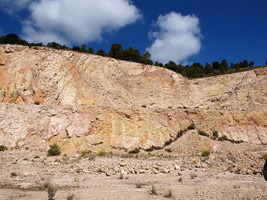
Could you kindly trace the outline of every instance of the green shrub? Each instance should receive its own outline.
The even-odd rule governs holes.
[[[205,132],[200,130],[199,129],[198,134],[206,137],[210,137],[208,136],[210,135]]]
[[[267,153],[263,153],[261,157],[264,161],[265,160],[267,159]]]
[[[238,141],[231,139],[226,140],[229,141],[229,142],[237,144],[245,142],[242,140],[236,140]]]
[[[103,144],[103,141],[98,142],[100,143],[95,143],[91,145],[96,146]]]
[[[12,178],[18,176],[17,173],[13,172],[12,171],[11,176]]]
[[[48,151],[48,156],[57,156],[61,154],[61,151],[58,145],[56,144],[52,144],[54,145],[50,145],[50,149]]]
[[[172,151],[172,149],[170,148],[166,148],[165,151],[169,153],[173,152]]]
[[[162,148],[163,147],[159,147],[153,146],[147,149],[144,150],[147,152],[152,152],[154,150],[161,150]]]
[[[0,151],[4,151],[9,149],[8,148],[2,145],[0,145]]]
[[[214,129],[213,134],[213,138],[217,139],[219,136],[218,131],[215,131]]]
[[[243,140],[239,140],[237,141],[233,140],[229,140],[233,143],[239,144],[245,142]]]
[[[36,105],[40,105],[40,102],[39,101],[35,101],[34,104]]]
[[[195,129],[195,125],[193,124],[192,124],[188,126],[188,130],[192,130]]]
[[[201,155],[202,157],[206,157],[210,155],[210,151],[206,150],[204,151],[203,151]]]
[[[182,130],[177,133],[177,138],[179,138],[183,136],[183,134],[187,131],[184,130]]]
[[[106,152],[102,150],[101,150],[97,152],[97,156],[105,156],[106,154]]]
[[[229,142],[237,144],[245,142],[242,140],[236,140],[238,141],[231,139],[230,139],[226,136],[225,135],[223,136],[218,138],[219,141],[229,141]]]
[[[167,146],[170,145],[173,141],[171,138],[169,141],[165,142],[165,145],[163,146]]]
[[[225,141],[229,140],[227,136],[224,135],[224,136],[218,138],[219,141]]]
[[[140,149],[138,148],[133,149],[135,150],[129,151],[129,154],[138,154],[140,151]]]
[[[218,131],[213,131],[213,135],[212,139],[215,140],[219,137]]]

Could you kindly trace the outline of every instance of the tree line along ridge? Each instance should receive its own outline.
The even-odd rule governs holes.
[[[199,63],[194,63],[190,65],[185,65],[177,64],[173,61],[169,61],[168,63],[164,64],[160,63],[157,61],[154,63],[151,59],[151,55],[149,52],[145,52],[142,56],[139,51],[139,50],[132,47],[123,50],[122,44],[116,43],[112,44],[109,52],[107,54],[103,49],[99,49],[95,52],[92,47],[87,48],[86,44],[82,44],[81,47],[77,46],[70,48],[65,45],[60,44],[55,42],[49,42],[46,46],[42,43],[29,43],[26,41],[19,38],[16,34],[11,33],[0,37],[0,44],[15,44],[32,47],[33,46],[44,46],[56,49],[65,50],[72,50],[77,52],[93,54],[106,57],[109,57],[122,60],[139,63],[147,65],[153,65],[166,68],[182,75],[188,78],[197,78],[213,76],[227,74],[255,69],[253,61],[249,62],[247,60],[237,63],[232,63],[229,65],[226,59],[222,60],[221,62],[215,61],[211,64],[207,63],[203,65]],[[266,64],[267,66],[267,59]]]

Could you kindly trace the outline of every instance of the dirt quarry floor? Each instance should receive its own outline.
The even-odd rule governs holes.
[[[164,149],[148,152],[141,150],[138,154],[132,155],[125,152],[109,152],[105,153],[99,150],[93,153],[90,151],[77,153],[75,156],[69,156],[63,155],[51,157],[47,157],[47,150],[39,150],[28,147],[24,147],[12,149],[0,152],[0,200],[44,200],[48,199],[47,187],[49,184],[58,189],[54,198],[55,200],[72,199],[76,200],[91,199],[107,200],[112,199],[116,200],[137,199],[229,199],[267,199],[267,184],[262,175],[262,168],[265,160],[261,158],[267,147],[263,145],[255,145],[244,143],[238,144],[234,144],[228,141],[219,142],[215,140],[216,150],[210,150],[210,155],[206,156],[202,155],[201,145],[192,145],[195,137],[198,137],[198,144],[210,139],[194,134],[188,134]],[[70,195],[74,195],[73,199]]]
[[[54,198],[60,200],[67,199],[69,194],[74,194],[74,199],[110,199],[114,200],[137,199],[169,199],[165,196],[172,190],[172,199],[266,199],[267,186],[264,180],[260,177],[239,175],[235,175],[230,173],[212,172],[196,172],[196,176],[193,180],[190,176],[191,172],[189,171],[185,171],[181,173],[183,181],[179,182],[179,175],[175,174],[163,174],[153,175],[149,174],[131,175],[125,176],[123,180],[116,177],[107,177],[104,175],[93,175],[87,174],[83,175],[71,174],[64,174],[60,173],[51,177],[52,181],[57,183],[59,189]],[[36,188],[37,184],[41,185],[42,183],[35,182],[34,179],[39,179],[36,177],[32,177],[33,183],[24,182],[23,178],[16,178],[7,187],[15,189],[0,189],[0,199],[20,199],[27,200],[31,199],[38,200],[43,200],[47,199],[47,192],[43,190]],[[150,192],[153,184],[157,193],[155,196]],[[137,183],[141,183],[141,188],[137,188]],[[25,189],[14,188],[16,187],[24,188]]]

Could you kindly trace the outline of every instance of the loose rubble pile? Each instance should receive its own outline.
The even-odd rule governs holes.
[[[80,152],[73,156],[60,155],[48,157],[46,151],[38,150],[34,150],[27,147],[10,149],[5,151],[0,152],[0,159],[1,163],[0,170],[0,197],[5,197],[7,191],[12,190],[10,197],[15,194],[26,199],[44,199],[31,196],[40,193],[45,197],[46,193],[45,185],[51,180],[60,190],[59,196],[66,196],[66,191],[81,191],[75,193],[82,199],[88,199],[87,193],[89,189],[96,199],[106,199],[109,195],[108,193],[101,198],[101,192],[96,189],[104,187],[108,190],[124,192],[122,183],[118,182],[124,180],[125,187],[131,187],[128,192],[124,194],[125,198],[129,192],[128,199],[164,199],[166,194],[166,187],[171,187],[176,197],[182,196],[182,199],[213,199],[214,195],[221,197],[237,199],[241,199],[247,195],[254,199],[262,199],[264,195],[256,193],[267,191],[267,188],[263,186],[262,168],[264,161],[261,157],[264,152],[264,145],[238,144],[232,144],[229,142],[218,142],[218,149],[205,156],[195,147],[178,149],[179,141],[175,141],[167,149],[157,150],[150,152],[146,152],[142,150],[138,153],[133,155],[125,152],[115,152],[103,153],[87,151],[86,153]],[[155,184],[160,192],[155,198],[151,196],[150,187]],[[144,187],[143,192],[137,197],[135,191],[135,187]],[[262,180],[256,185],[248,186],[250,181]],[[255,187],[253,194],[248,191],[250,187]],[[232,195],[225,197],[229,190],[233,190]],[[223,180],[224,185],[220,188],[219,179]],[[222,150],[226,144],[229,150]],[[197,192],[190,192],[189,188]],[[168,181],[173,187],[167,185]],[[28,196],[24,193],[27,192]]]
[[[261,175],[264,161],[261,157],[260,152],[252,152],[246,151],[236,155],[234,155],[230,152],[224,153],[220,151],[218,152],[211,152],[211,156],[203,157],[201,155],[195,156],[179,156],[174,153],[158,153],[162,156],[156,154],[143,152],[135,155],[128,155],[124,153],[115,156],[110,153],[103,156],[98,156],[94,153],[90,153],[83,156],[79,155],[69,157],[63,156],[47,157],[46,152],[31,154],[31,150],[24,150],[24,156],[18,157],[21,150],[17,150],[5,151],[0,154],[0,161],[5,164],[1,166],[2,171],[8,172],[13,170],[22,172],[27,168],[36,166],[40,166],[41,174],[48,174],[52,175],[59,172],[62,173],[93,174],[97,175],[101,174],[105,174],[106,176],[134,174],[149,174],[172,173],[176,174],[181,171],[188,170],[205,172],[209,170],[247,175]]]

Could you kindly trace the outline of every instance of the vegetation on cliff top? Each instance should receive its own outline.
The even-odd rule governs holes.
[[[170,61],[164,65],[156,61],[154,64],[155,66],[164,67],[175,72],[180,74],[188,78],[197,78],[213,76],[238,72],[245,71],[253,69],[254,63],[253,61],[249,62],[247,60],[237,63],[233,63],[229,64],[225,59],[220,62],[215,61],[211,64],[207,63],[203,65],[199,63],[193,63],[192,65],[188,65],[184,66],[180,64]],[[148,65],[153,65],[153,61],[151,59],[151,55],[149,52],[145,52],[142,56],[139,51],[139,50],[132,47],[123,50],[122,44],[116,43],[111,46],[109,53],[107,53],[102,49],[97,50],[95,54],[98,55],[128,61],[140,63]],[[45,46],[41,43],[29,43],[24,40],[22,40],[15,34],[10,33],[5,36],[0,37],[0,44],[17,44],[31,47],[34,46]],[[90,46],[87,50],[87,47],[84,43],[81,47],[77,46],[70,48],[65,45],[62,45],[55,42],[51,42],[46,45],[47,47],[64,50],[72,50],[83,53],[87,53],[94,54],[94,49]],[[266,64],[267,66],[267,59]]]

